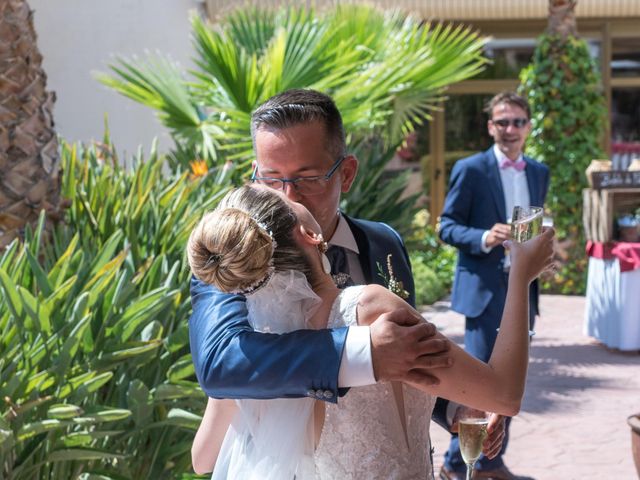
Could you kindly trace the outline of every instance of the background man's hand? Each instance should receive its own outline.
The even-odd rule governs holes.
[[[490,459],[496,457],[501,451],[505,435],[505,417],[492,412],[487,429],[488,434],[483,443],[483,454]]]
[[[435,325],[426,322],[423,318],[416,313],[407,309],[399,309],[382,315],[374,322],[370,326],[372,360],[375,377],[377,381],[403,381],[419,387],[426,387],[439,384],[439,380],[434,376],[432,370],[452,366],[452,359],[449,353],[450,347],[448,340],[434,338],[436,331]]]
[[[483,454],[490,459],[494,458],[501,450],[505,435],[505,417],[495,413],[490,413],[489,422],[487,429],[487,437],[483,443]],[[454,416],[450,430],[454,433],[458,433],[459,420],[468,417],[481,417],[486,415],[486,412],[471,408],[463,405],[459,405]]]
[[[509,224],[496,223],[490,230],[486,238],[486,247],[494,247],[498,245],[502,245],[503,241],[510,239],[511,232],[511,228]]]

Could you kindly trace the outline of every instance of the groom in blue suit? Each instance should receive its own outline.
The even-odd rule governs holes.
[[[449,365],[448,342],[432,338],[436,329],[405,310],[383,315],[369,327],[361,326],[313,331],[307,330],[278,335],[254,332],[248,323],[245,296],[225,294],[193,278],[191,288],[193,313],[189,321],[190,343],[197,378],[207,395],[218,398],[267,398],[308,396],[334,403],[350,387],[371,384],[381,380],[408,380],[427,386],[436,381],[430,374],[434,368],[445,368]],[[357,158],[347,153],[341,117],[331,97],[311,90],[290,90],[271,98],[254,112],[252,119],[252,135],[256,157],[253,180],[283,191],[291,199],[305,205],[315,217],[336,258],[336,274],[348,275],[353,283],[382,283],[383,279],[377,274],[377,262],[385,266],[387,254],[392,254],[394,273],[410,293],[408,300],[413,306],[414,288],[407,252],[399,235],[387,225],[348,217],[339,210],[340,194],[349,190],[357,172]]]
[[[503,92],[490,99],[486,110],[489,115],[488,129],[496,144],[487,150],[456,162],[451,174],[449,188],[440,222],[440,238],[459,250],[452,295],[452,309],[465,315],[465,350],[484,361],[488,361],[494,346],[506,298],[509,266],[509,261],[502,243],[510,237],[509,222],[514,205],[543,207],[549,183],[549,169],[544,165],[523,155],[523,147],[530,130],[530,109],[525,99],[511,92]],[[518,478],[506,468],[502,458],[508,439],[506,435],[501,454],[490,460],[483,456],[476,464],[476,478],[507,480]],[[454,434],[440,476],[442,480],[464,479],[465,465],[459,451],[458,438]],[[538,310],[538,281],[531,284],[529,299],[529,318],[531,329]]]
[[[256,332],[249,326],[245,296],[225,294],[193,277],[191,287],[193,313],[189,321],[190,344],[197,377],[207,395],[216,398],[251,398],[260,399],[308,396],[334,403],[349,388],[387,380],[408,381],[426,386],[435,384],[434,369],[449,367],[449,342],[432,338],[436,328],[402,309],[383,315],[369,327],[363,326],[335,329],[298,331],[279,335]],[[288,197],[305,205],[317,220],[335,256],[335,274],[346,273],[354,284],[384,283],[377,273],[379,264],[386,265],[387,255],[391,254],[394,273],[409,293],[408,302],[414,306],[414,285],[407,253],[399,234],[385,224],[352,218],[339,211],[340,194],[349,190],[357,172],[357,158],[347,154],[341,117],[331,97],[311,90],[290,90],[270,98],[252,114],[252,135],[256,157],[253,180],[283,191]],[[491,425],[488,439],[482,447],[487,454],[493,454],[500,446],[503,435],[503,423]],[[448,401],[439,400],[440,408],[434,412],[434,420],[445,426]]]

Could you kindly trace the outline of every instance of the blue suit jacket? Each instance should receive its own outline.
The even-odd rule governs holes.
[[[506,223],[507,215],[498,164],[492,147],[488,150],[456,162],[451,174],[449,188],[440,222],[440,236],[443,241],[458,248],[458,259],[455,275],[452,296],[452,309],[469,317],[479,317],[494,297],[504,300],[506,293],[503,270],[504,256],[504,248],[500,246],[494,247],[488,254],[481,251],[481,240],[483,233],[497,223]],[[531,206],[543,206],[549,183],[549,171],[548,167],[525,156],[526,174]],[[535,311],[537,312],[537,281],[532,286]]]
[[[338,391],[338,374],[347,328],[320,330],[302,330],[280,335],[255,332],[249,325],[245,298],[241,295],[225,294],[193,277],[191,285],[192,314],[189,321],[190,344],[197,377],[203,389],[212,398],[253,398],[258,399],[308,396],[310,390],[330,390],[334,395],[327,400],[335,402],[339,394],[344,394],[345,390]],[[408,301],[414,305],[414,286],[407,253],[398,233],[385,224],[347,218],[359,248],[362,268],[367,283],[384,284],[383,280],[377,273],[377,261],[386,269],[386,256],[393,253],[394,274],[402,281],[411,295]]]

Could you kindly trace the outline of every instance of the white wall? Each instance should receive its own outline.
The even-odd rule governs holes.
[[[158,137],[162,149],[170,148],[172,142],[165,128],[156,120],[153,111],[107,88],[93,78],[92,72],[98,71],[107,72],[107,65],[117,55],[130,57],[136,54],[142,57],[146,51],[165,53],[186,68],[191,68],[192,47],[190,41],[189,12],[197,7],[198,2],[194,0],[29,0],[34,16],[39,48],[43,56],[43,66],[48,76],[47,89],[55,91],[57,96],[54,112],[57,132],[69,141],[88,141],[102,138],[104,112],[108,114],[111,135],[119,153],[134,153],[140,144],[147,152],[154,137]]]

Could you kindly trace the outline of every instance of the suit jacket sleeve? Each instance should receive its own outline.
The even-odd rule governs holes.
[[[301,330],[280,335],[255,332],[248,321],[245,297],[238,295],[225,294],[193,277],[191,284],[191,296],[193,312],[189,321],[190,346],[197,378],[201,386],[208,396],[216,398],[251,398],[260,399],[309,396],[318,391],[324,392],[324,399],[333,402],[337,400],[339,367],[348,328],[325,330]]]
[[[457,161],[452,171],[449,188],[440,222],[440,238],[446,243],[451,245],[468,254],[477,255],[487,255],[482,250],[482,236],[486,230],[469,226],[469,215],[472,210],[473,194],[475,183],[485,181],[474,176],[474,170],[467,165],[465,161]]]
[[[450,431],[450,427],[451,427],[448,423],[446,414],[447,408],[450,402],[449,400],[439,397],[438,397],[435,404],[434,408],[432,412],[432,420],[435,422],[447,431]]]
[[[546,197],[547,195],[550,182],[550,172],[549,168],[545,165],[543,164],[539,164],[543,167],[544,167],[543,182],[543,187],[542,192],[543,206],[546,201]]]

